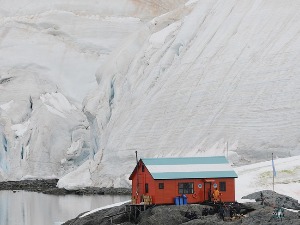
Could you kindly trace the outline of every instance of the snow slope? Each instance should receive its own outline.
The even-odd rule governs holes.
[[[243,166],[235,168],[235,170],[238,174],[238,178],[236,180],[236,199],[243,202],[242,197],[255,192],[263,190],[273,190],[273,178],[272,163],[269,159],[269,161],[262,162]],[[300,163],[299,165],[300,156],[293,156],[295,157],[279,158],[274,160],[276,175],[274,179],[274,191],[284,195],[291,196],[300,202]]]
[[[3,137],[0,149],[2,170],[6,167],[7,157],[16,162],[4,149],[17,143],[13,135],[16,129],[25,136],[30,134],[23,131],[31,125],[55,133],[52,139],[43,144],[44,136],[36,135],[32,141],[39,140],[35,151],[38,159],[48,163],[50,155],[55,155],[55,168],[49,168],[47,174],[53,169],[58,177],[68,173],[60,179],[58,186],[72,188],[88,185],[120,187],[129,185],[128,178],[135,164],[134,151],[138,151],[140,157],[222,155],[227,154],[227,144],[229,160],[236,165],[268,160],[273,152],[278,158],[300,155],[299,113],[300,109],[300,69],[298,61],[300,50],[300,2],[296,0],[247,0],[149,1],[119,0],[112,3],[102,0],[84,4],[80,1],[34,1],[24,0],[15,8],[12,1],[4,3],[1,8],[0,16],[0,62],[3,67],[0,80],[7,86],[11,85],[6,82],[12,67],[23,74],[34,73],[38,80],[42,80],[45,87],[34,87],[39,90],[34,97],[43,107],[34,120],[30,117],[30,124],[26,116],[30,105],[30,93],[16,104],[20,96],[0,95],[1,112],[8,111],[4,124],[0,128]],[[80,138],[65,140],[71,130],[80,127]],[[28,169],[21,173],[36,175],[35,163],[28,163]],[[26,112],[20,115],[11,107],[19,107],[19,111]],[[60,106],[67,101],[71,104],[64,108]],[[23,75],[13,75],[23,82]],[[41,146],[45,146],[45,153],[40,153]],[[10,88],[17,88],[21,85],[12,84]],[[61,124],[60,131],[55,128],[56,124]],[[21,168],[15,165],[17,172]],[[20,148],[16,152],[22,152]]]
[[[149,19],[167,12],[178,7],[178,6],[183,5],[188,1],[186,0],[153,0],[149,1],[139,0],[115,0],[109,2],[105,0],[89,0],[88,2],[84,2],[80,0],[54,0],[50,1],[44,0],[18,0],[4,1],[2,0],[0,13],[5,16],[18,15],[27,15],[39,13],[51,10],[61,10],[65,11],[72,12],[79,15],[88,17],[93,16],[98,16],[103,17],[107,16],[126,17],[136,17],[144,19]]]
[[[95,73],[115,48],[122,44],[122,40],[136,31],[145,26],[146,21],[186,2],[182,0],[170,1],[151,1],[144,4],[140,1],[126,0],[117,0],[112,3],[102,0],[85,3],[81,1],[57,0],[53,1],[37,0],[26,0],[16,1],[0,1],[0,126],[0,179],[19,179],[31,177],[59,177],[76,168],[94,155],[93,148],[91,147],[90,128],[87,118],[82,112],[82,100],[91,90],[97,87]]]
[[[276,157],[296,156],[300,153],[299,137],[300,116],[300,79],[298,75],[300,71],[298,60],[300,52],[300,24],[300,1],[236,0],[223,1],[219,0],[201,0],[188,4],[184,7],[155,18],[148,25],[148,29],[141,31],[124,43],[123,47],[115,50],[105,65],[97,74],[98,87],[92,94],[86,97],[84,112],[88,116],[92,131],[96,138],[98,152],[90,165],[91,178],[96,186],[126,186],[126,182],[135,162],[134,151],[138,151],[140,157],[222,155],[226,154],[227,142],[229,160],[238,165],[270,159],[272,151]],[[59,184],[64,187],[64,177]]]

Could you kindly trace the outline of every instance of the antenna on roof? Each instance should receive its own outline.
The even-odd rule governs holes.
[[[138,165],[138,160],[137,151],[135,151],[136,157],[136,161]]]

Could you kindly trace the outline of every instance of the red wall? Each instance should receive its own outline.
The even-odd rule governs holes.
[[[174,204],[174,198],[182,195],[178,193],[178,183],[194,182],[194,194],[185,194],[188,199],[188,203],[200,203],[208,199],[208,190],[210,187],[213,192],[213,186],[216,182],[219,190],[219,182],[226,182],[226,192],[220,191],[221,195],[222,202],[235,202],[235,182],[234,178],[220,178],[198,179],[190,179],[168,180],[154,180],[149,172],[145,166],[144,168],[144,172],[142,172],[142,164],[140,161],[139,165],[138,170],[139,179],[137,179],[136,171],[134,171],[131,177],[132,181],[132,198],[138,199],[137,200],[136,204],[139,204],[141,201],[141,195],[150,195],[152,198],[152,204]],[[139,180],[139,188],[138,195],[136,194],[137,186],[137,180]],[[145,191],[145,184],[148,183],[148,187],[149,191],[147,194]],[[164,189],[159,189],[159,183],[164,183]],[[202,188],[197,187],[201,183]]]

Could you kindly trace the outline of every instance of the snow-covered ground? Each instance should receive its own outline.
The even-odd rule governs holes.
[[[93,213],[101,210],[110,208],[123,205],[124,204],[131,202],[131,200],[126,201],[122,202],[121,202],[109,205],[95,209],[88,212],[80,216],[81,217],[79,218],[84,217]]]
[[[296,0],[279,1],[257,0],[154,0],[150,1],[118,0],[112,2],[104,0],[93,0],[87,3],[77,0],[18,0],[1,2],[0,19],[0,179],[21,179],[25,177],[60,177],[59,186],[73,188],[89,185],[114,187],[129,186],[128,177],[135,163],[134,152],[138,151],[139,157],[228,155],[228,159],[236,166],[269,160],[273,151],[275,157],[288,157],[300,155],[300,78],[299,74],[300,40],[300,2]],[[278,182],[277,189],[285,185]]]
[[[257,163],[239,167],[236,167],[235,170],[239,176],[236,180],[236,199],[239,201],[245,201],[241,199],[242,197],[255,192],[263,190],[273,190],[273,174],[272,161],[264,161],[266,162]],[[274,163],[275,167],[276,175],[274,178],[274,191],[280,194],[286,195],[292,197],[296,199],[300,202],[300,156],[295,156],[293,157],[274,159]]]

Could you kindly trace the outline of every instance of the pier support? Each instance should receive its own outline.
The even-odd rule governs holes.
[[[130,223],[132,216],[134,219],[134,221],[136,221],[141,212],[146,210],[151,207],[153,207],[153,205],[137,204],[133,204],[135,205],[125,205],[125,210],[128,214],[129,220]]]

